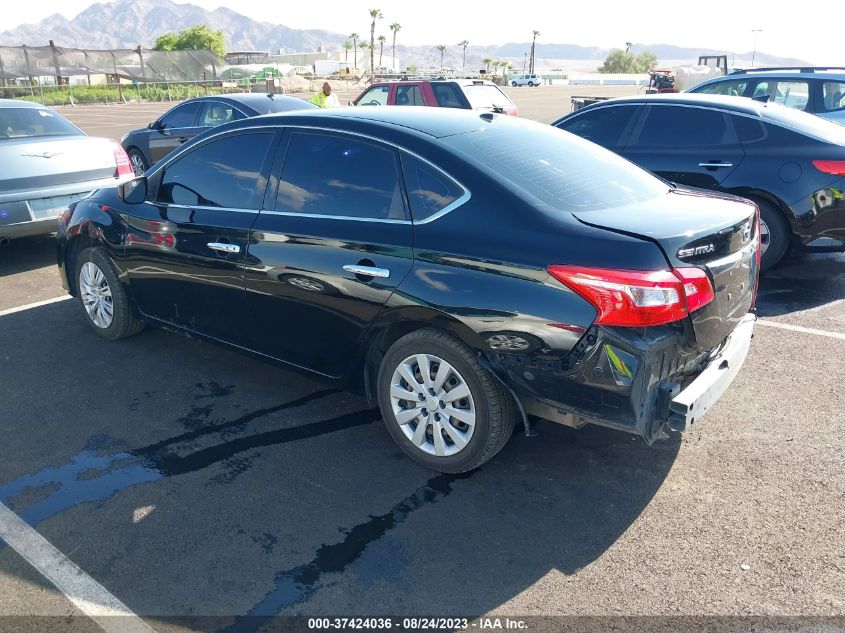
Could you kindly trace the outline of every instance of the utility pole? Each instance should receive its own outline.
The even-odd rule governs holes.
[[[754,33],[754,44],[753,46],[752,61],[751,63],[752,69],[755,65],[756,50],[759,33],[763,31],[763,29],[752,29],[751,33]]]

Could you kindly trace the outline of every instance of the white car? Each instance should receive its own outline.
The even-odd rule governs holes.
[[[540,85],[544,82],[542,76],[534,74],[524,74],[511,79],[511,86],[515,87],[527,85],[531,87]]]

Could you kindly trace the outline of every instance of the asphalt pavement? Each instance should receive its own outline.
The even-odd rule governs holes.
[[[501,454],[471,474],[449,476],[426,471],[401,454],[366,401],[240,354],[149,327],[138,336],[110,344],[89,332],[76,299],[37,304],[62,297],[49,237],[16,241],[0,252],[0,500],[78,568],[156,631],[270,629],[283,616],[640,616],[640,627],[672,615],[665,630],[699,630],[702,624],[746,622],[758,631],[804,626],[808,617],[840,617],[824,621],[825,630],[845,630],[845,254],[793,256],[760,282],[760,319],[745,367],[716,406],[683,435],[647,447],[640,439],[614,431],[588,426],[578,431],[543,422],[532,439],[517,432]],[[24,630],[47,626],[94,630],[93,622],[17,553],[0,541],[0,628],[17,623]],[[168,105],[139,105],[63,108],[63,113],[92,133],[116,136],[153,118]],[[507,89],[523,114],[547,122],[566,112],[572,91],[554,87]],[[553,626],[629,630],[608,620],[552,620]],[[782,617],[780,628],[763,629],[739,616]]]

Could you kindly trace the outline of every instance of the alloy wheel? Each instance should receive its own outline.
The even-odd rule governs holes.
[[[129,160],[135,176],[140,176],[144,174],[145,170],[144,162],[142,158],[139,154],[135,152],[131,152],[129,156]]]
[[[107,279],[101,269],[94,263],[89,261],[84,263],[80,270],[79,279],[79,286],[82,302],[88,316],[92,323],[99,328],[106,329],[113,323],[114,307],[112,295]]]
[[[761,255],[765,253],[769,246],[771,237],[768,225],[761,218],[759,227],[760,233],[760,249]]]
[[[473,435],[476,425],[476,410],[470,390],[464,378],[455,368],[442,358],[429,354],[416,354],[407,358],[399,364],[393,373],[390,389],[390,400],[395,419],[404,434],[416,448],[428,454],[440,457],[455,455],[467,447]]]

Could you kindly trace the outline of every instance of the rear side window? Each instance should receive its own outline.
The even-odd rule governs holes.
[[[199,110],[202,104],[198,102],[194,102],[181,105],[177,107],[168,113],[160,120],[163,127],[177,128],[194,127]]]
[[[822,88],[823,98],[824,111],[832,111],[845,109],[845,82],[837,82],[825,81]]]
[[[748,80],[737,80],[735,81],[726,81],[718,82],[704,86],[697,87],[690,91],[695,93],[725,95],[728,96],[744,96],[746,90],[748,86]]]
[[[163,203],[197,206],[258,209],[266,183],[261,176],[261,170],[274,133],[266,132],[233,135],[212,141],[197,148],[165,168],[158,194],[158,200]]]
[[[421,106],[425,105],[420,87],[417,85],[400,85],[396,87],[395,105],[414,106]]]
[[[511,101],[496,85],[487,85],[480,84],[464,86],[464,92],[473,109],[491,108],[494,106],[508,106],[513,105]]]
[[[762,80],[754,87],[753,97],[760,97],[769,96],[769,101],[800,110],[806,110],[809,100],[809,86],[807,81]]]
[[[209,102],[205,104],[204,109],[200,117],[199,125],[212,127],[235,120],[240,117],[236,117],[236,111],[233,106],[222,102]]]
[[[622,135],[631,120],[633,114],[639,110],[639,106],[634,105],[626,106],[609,106],[590,109],[558,125],[562,129],[569,132],[608,148],[620,147]]]
[[[400,183],[398,159],[395,151],[355,138],[315,133],[291,133],[280,180],[275,209],[279,211],[321,216],[332,216],[374,219],[407,220]]]
[[[437,102],[440,107],[463,108],[464,105],[454,85],[452,84],[443,84],[433,83],[432,88]]]
[[[462,187],[445,174],[419,159],[407,154],[403,154],[402,163],[413,220],[418,222],[430,217],[443,210],[463,196],[465,192]]]
[[[708,147],[730,143],[725,116],[722,112],[695,107],[664,105],[653,105],[648,108],[645,121],[641,125],[638,137],[628,145],[632,148],[673,147]]]
[[[11,107],[7,108],[0,108],[0,140],[5,139],[31,137],[62,136],[84,136],[82,132],[58,114],[47,109],[35,108],[24,108]]]
[[[508,181],[555,209],[563,211],[601,209],[647,201],[665,194],[669,188],[665,183],[632,163],[597,145],[545,125],[511,126],[502,120],[502,125],[484,131],[457,135],[444,139],[446,143],[462,152],[467,159],[481,164],[503,182]]]
[[[377,86],[370,89],[362,95],[361,99],[358,101],[358,105],[364,106],[369,105],[386,105],[388,101],[389,90],[389,86]]]

